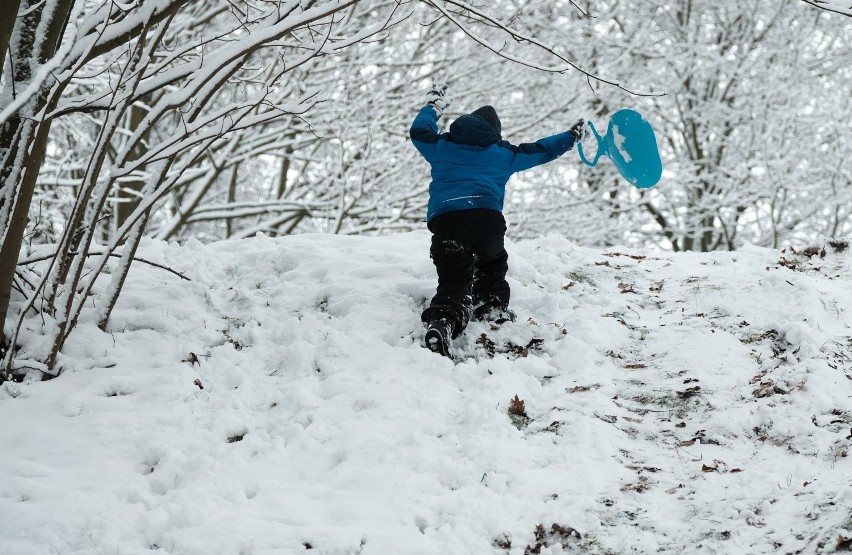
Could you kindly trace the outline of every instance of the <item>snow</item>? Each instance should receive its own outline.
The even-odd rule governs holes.
[[[522,553],[539,545],[541,553],[830,553],[852,534],[852,482],[848,450],[852,428],[851,262],[848,251],[826,246],[825,254],[751,247],[732,253],[653,253],[614,247],[605,251],[581,248],[557,236],[508,244],[513,304],[519,320],[496,328],[474,322],[455,346],[455,363],[423,349],[419,313],[436,286],[426,231],[379,238],[313,235],[180,245],[148,240],[138,254],[192,278],[190,282],[155,267],[135,263],[106,334],[96,329],[96,310],[86,309],[61,358],[64,374],[49,382],[6,383],[0,390],[0,554],[57,553],[298,553],[349,554]],[[517,394],[527,415],[509,417],[509,403]]]
[[[625,162],[631,162],[632,158],[629,153],[624,147],[624,143],[626,139],[625,135],[620,134],[619,127],[615,124],[612,131],[613,133],[613,140],[618,152]]]

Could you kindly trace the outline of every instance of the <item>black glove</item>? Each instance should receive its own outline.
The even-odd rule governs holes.
[[[590,134],[587,126],[584,120],[580,119],[569,129],[569,133],[573,136],[575,143],[579,143]]]
[[[444,83],[434,83],[426,96],[427,104],[432,106],[438,116],[440,117],[445,109],[451,104],[451,99],[447,92],[448,86]]]

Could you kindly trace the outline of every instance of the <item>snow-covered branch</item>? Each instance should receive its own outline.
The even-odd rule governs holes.
[[[852,17],[852,3],[848,0],[802,0],[803,2],[826,11]]]
[[[486,12],[460,0],[420,0],[439,12],[453,23],[473,40],[494,53],[515,63],[546,72],[561,73],[572,70],[576,70],[590,79],[616,87],[632,95],[641,96],[661,96],[667,93],[638,92],[627,87],[616,81],[608,79],[582,67],[567,56],[558,52],[556,47],[547,45],[535,38],[510,27]],[[475,31],[471,25],[467,25],[462,22],[459,15],[451,12],[445,5],[450,5],[462,10],[462,16],[466,17],[475,22],[484,22],[504,32],[510,38],[517,43],[527,43],[536,47],[547,54],[562,62],[562,65],[544,65],[513,54],[506,48],[507,44],[495,45]]]

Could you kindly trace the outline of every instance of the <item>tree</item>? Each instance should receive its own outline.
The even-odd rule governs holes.
[[[601,183],[599,172],[580,169],[581,181],[559,164],[550,170],[551,179],[536,186],[547,194],[538,211],[545,217],[530,216],[524,225],[536,233],[555,228],[586,244],[630,243],[679,250],[733,250],[746,242],[775,247],[789,240],[812,241],[821,236],[842,234],[849,231],[849,173],[840,162],[852,154],[850,143],[841,139],[837,122],[849,120],[851,104],[843,84],[852,78],[849,65],[838,62],[849,54],[850,20],[791,1],[769,4],[752,0],[748,2],[647,2],[632,7],[617,3],[595,3],[605,23],[596,23],[590,31],[601,72],[631,78],[631,66],[651,75],[655,85],[669,93],[665,96],[630,100],[655,126],[666,170],[658,188],[643,193],[624,184]],[[588,113],[608,114],[625,103],[616,90],[602,89],[590,101]],[[566,213],[551,215],[548,206],[562,206],[564,211],[581,202],[584,210]],[[564,193],[548,184],[561,182]],[[587,174],[594,179],[584,184]]]
[[[81,113],[97,117],[97,133],[77,190],[76,199],[52,260],[38,283],[28,292],[10,336],[4,328],[1,343],[8,349],[4,363],[7,373],[15,368],[15,352],[28,347],[19,343],[21,325],[39,297],[45,301],[43,312],[53,321],[44,329],[50,336],[47,351],[26,353],[34,361],[27,364],[49,374],[95,282],[119,244],[126,241],[121,260],[99,308],[101,327],[105,326],[154,205],[218,142],[227,153],[235,148],[237,133],[279,118],[302,114],[312,105],[311,94],[292,99],[274,87],[284,75],[320,54],[359,43],[399,21],[397,2],[377,2],[358,19],[340,16],[359,2],[345,1],[276,4],[259,11],[248,5],[241,8],[227,2],[195,3],[179,0],[126,7],[104,2],[94,6],[70,0],[48,0],[21,4],[24,14],[10,37],[10,50],[15,74],[4,80],[4,106],[0,139],[2,191],[0,202],[0,228],[3,232],[0,273],[0,317],[5,318],[30,202],[44,157],[51,123],[58,118]],[[91,274],[84,283],[82,278],[107,200],[117,183],[145,167],[147,173],[141,201],[90,266]],[[144,99],[156,98],[130,138],[119,143],[113,140],[120,125]],[[263,50],[275,46],[284,63],[255,72]],[[241,95],[229,98],[218,94],[228,80],[242,81]],[[189,28],[191,34],[169,45],[170,32]],[[143,137],[154,134],[156,129],[160,142],[144,144]],[[205,28],[193,27],[188,21],[207,21]],[[114,157],[107,173],[106,162],[112,150]],[[76,84],[77,95],[65,92]],[[102,79],[89,79],[89,70]]]
[[[823,33],[829,15],[818,12],[799,17],[789,15],[789,1],[770,6],[760,2],[749,2],[736,7],[686,2],[669,11],[662,4],[656,8],[658,14],[669,12],[668,17],[657,17],[665,41],[687,46],[678,57],[666,57],[661,61],[674,86],[666,100],[654,99],[654,110],[665,131],[665,147],[672,157],[668,167],[681,176],[676,186],[661,189],[646,198],[643,205],[676,250],[733,250],[743,240],[776,246],[780,236],[788,235],[799,226],[813,224],[813,217],[778,218],[777,212],[771,238],[751,223],[764,219],[756,216],[781,197],[802,199],[803,189],[812,193],[825,185],[811,180],[810,167],[800,161],[812,158],[809,142],[825,134],[831,113],[837,106],[830,91],[833,83],[843,82],[840,74],[815,75],[811,66],[834,47],[834,39]],[[849,155],[849,146],[837,141],[823,144],[835,157]]]
[[[254,4],[248,2],[171,0],[120,5],[102,0],[20,0],[20,18],[3,17],[0,40],[9,35],[8,59],[13,70],[3,74],[0,118],[0,319],[6,323],[0,333],[5,376],[32,370],[46,377],[56,376],[58,356],[89,298],[94,301],[98,325],[105,330],[141,238],[150,224],[161,238],[172,237],[192,227],[219,222],[235,237],[263,230],[286,233],[310,214],[324,214],[330,231],[375,231],[411,221],[423,188],[398,192],[379,203],[375,200],[404,174],[404,168],[375,166],[368,157],[375,152],[399,159],[403,137],[366,132],[339,133],[339,120],[327,119],[323,137],[305,116],[323,101],[322,89],[354,102],[359,97],[342,84],[341,55],[355,46],[386,41],[387,32],[423,9],[430,14],[422,29],[461,33],[505,59],[545,71],[560,72],[578,68],[566,55],[513,26],[522,10],[508,1],[487,11],[457,0],[309,0]],[[42,233],[56,235],[50,254],[18,261],[32,201],[37,192],[50,201],[62,197],[48,187],[52,179],[74,193],[62,216],[51,215]],[[258,173],[276,158],[274,195],[251,203],[237,198],[236,179],[249,172]],[[407,79],[391,69],[363,76],[361,90],[368,93],[380,80],[384,97],[400,95],[421,68],[411,67]],[[329,187],[299,186],[311,172],[328,178]],[[35,313],[42,338],[20,332]],[[510,37],[518,46],[495,47],[493,37]],[[92,296],[100,277],[111,274],[97,299]],[[509,6],[513,9],[508,20],[489,15]],[[63,131],[57,139],[49,133],[55,123]],[[257,220],[251,225],[238,224],[248,214]],[[538,53],[546,61],[535,61],[529,52]],[[12,293],[18,296],[10,315]],[[49,158],[60,153],[66,161]]]

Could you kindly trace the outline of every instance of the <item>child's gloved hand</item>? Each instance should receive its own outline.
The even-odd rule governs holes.
[[[451,98],[447,92],[448,87],[446,83],[434,83],[429,91],[426,95],[427,104],[433,107],[438,117],[440,117],[445,109],[451,104]]]
[[[575,143],[579,143],[589,135],[589,130],[584,120],[580,119],[569,129],[569,133],[573,136]]]

